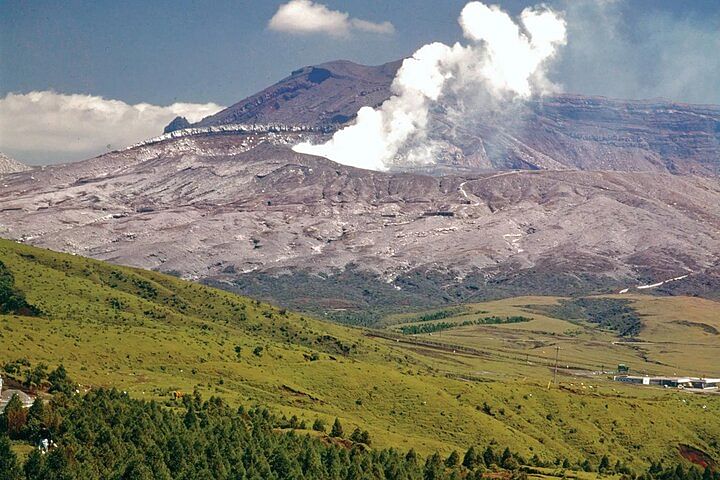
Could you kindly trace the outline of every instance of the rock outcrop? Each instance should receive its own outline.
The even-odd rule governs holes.
[[[11,158],[0,152],[0,175],[18,172],[26,171],[31,168]]]

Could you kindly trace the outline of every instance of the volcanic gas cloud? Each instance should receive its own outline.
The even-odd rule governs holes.
[[[480,92],[498,102],[513,102],[557,90],[556,86],[546,76],[549,61],[555,57],[559,47],[566,44],[566,23],[561,15],[545,7],[526,8],[516,21],[497,6],[488,6],[479,2],[470,2],[462,10],[459,21],[468,44],[457,43],[452,46],[437,42],[423,46],[403,62],[392,84],[393,96],[376,109],[365,107],[359,110],[355,123],[337,132],[327,143],[317,145],[302,143],[293,147],[296,152],[318,155],[346,165],[375,170],[385,170],[395,167],[433,164],[439,146],[427,136],[430,119],[430,110],[446,97],[452,96],[456,104],[463,104],[463,97],[474,96]]]

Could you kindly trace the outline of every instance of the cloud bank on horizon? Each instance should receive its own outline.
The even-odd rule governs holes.
[[[292,0],[287,3],[281,5],[268,23],[268,27],[272,30],[292,34],[325,34],[336,37],[347,37],[354,31],[382,34],[392,34],[395,30],[393,24],[387,21],[378,23],[351,17],[348,13],[329,9],[326,5],[308,0]]]
[[[26,163],[33,164],[45,164],[50,157],[53,162],[85,159],[113,149],[119,149],[159,134],[166,125],[177,116],[183,116],[193,123],[224,108],[214,103],[201,104],[177,103],[166,106],[159,106],[146,103],[131,105],[118,100],[107,99],[97,96],[78,94],[63,94],[50,91],[34,91],[23,94],[11,93],[0,99],[0,150],[10,154]]]
[[[456,43],[452,47],[439,42],[424,45],[403,63],[392,84],[393,96],[376,109],[365,107],[359,109],[355,123],[335,133],[327,143],[316,145],[305,142],[292,147],[297,152],[322,156],[342,164],[373,170],[386,170],[394,166],[407,166],[433,164],[439,147],[427,135],[431,109],[446,93],[462,99],[469,98],[479,90],[485,91],[497,101],[508,102],[554,91],[558,89],[546,76],[548,64],[556,55],[559,48],[566,44],[566,24],[562,16],[546,7],[525,8],[517,22],[497,6],[488,6],[475,0],[464,6],[459,19],[465,38],[471,42],[467,45]]]

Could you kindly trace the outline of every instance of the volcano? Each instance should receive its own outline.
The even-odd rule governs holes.
[[[135,146],[81,162],[47,167],[4,177],[0,198],[0,235],[36,245],[133,266],[156,269],[312,312],[348,314],[426,306],[527,294],[573,295],[635,291],[663,294],[680,293],[720,298],[720,108],[658,101],[624,101],[564,94],[531,100],[512,115],[484,110],[461,122],[436,108],[432,136],[446,145],[434,166],[384,172],[357,169],[291,150],[300,141],[322,141],[352,121],[361,106],[378,106],[391,95],[390,85],[400,62],[370,68],[343,61],[301,68],[273,86],[193,125],[177,122],[162,135]]]

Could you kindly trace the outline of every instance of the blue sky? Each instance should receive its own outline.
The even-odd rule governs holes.
[[[360,63],[379,64],[406,56],[422,45],[434,41],[449,43],[462,40],[457,18],[466,0],[376,0],[354,1],[317,0],[329,9],[348,13],[349,17],[376,23],[391,22],[393,33],[354,28],[344,36],[280,31],[269,28],[268,23],[284,1],[215,0],[87,1],[0,0],[0,97],[36,91],[92,95],[134,104],[142,102],[165,106],[179,101],[227,106],[283,78],[298,67],[343,58]],[[720,3],[716,0],[551,0],[544,3],[565,13],[568,24],[568,44],[550,70],[550,78],[569,92],[631,98],[663,97],[678,101],[720,104]],[[0,137],[0,149],[35,163],[47,160],[47,150],[34,156],[15,144],[7,147]],[[509,0],[493,2],[514,15],[536,2]],[[75,152],[58,152],[58,161],[88,153],[78,147]]]
[[[93,94],[134,103],[144,101],[161,104],[177,101],[232,103],[280,79],[297,67],[340,58],[371,64],[383,63],[411,54],[416,48],[431,41],[453,42],[460,39],[457,17],[465,0],[409,0],[323,1],[330,8],[348,12],[354,17],[375,21],[391,21],[396,30],[392,36],[358,32],[347,38],[329,38],[323,35],[291,35],[269,30],[266,25],[282,1],[183,1],[32,1],[6,0],[0,3],[0,94],[52,89],[60,92]],[[626,18],[616,19],[626,31],[629,51],[632,47],[634,25],[665,18],[720,30],[720,3],[715,0],[699,1],[628,0],[618,11]],[[570,66],[563,64],[558,75],[568,90],[585,93],[582,76]],[[502,1],[497,3],[513,14],[536,2]],[[715,94],[686,95],[690,101],[720,102],[718,80]],[[606,92],[592,81],[587,93],[612,93],[623,90],[609,85]],[[708,49],[704,54],[717,57],[717,50]],[[548,2],[562,8],[565,2]],[[571,35],[568,49],[572,51],[573,39]],[[648,89],[648,97],[656,92]]]

